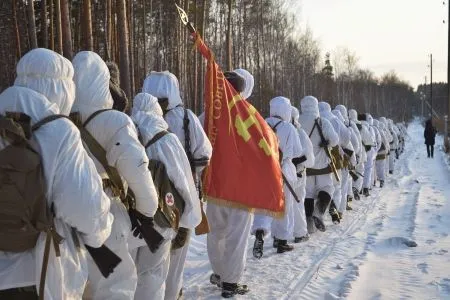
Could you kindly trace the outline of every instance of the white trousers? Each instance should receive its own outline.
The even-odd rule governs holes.
[[[165,240],[156,253],[152,253],[147,246],[136,248],[131,251],[131,256],[133,257],[137,270],[138,279],[137,286],[134,298],[136,300],[147,300],[151,294],[151,299],[158,300],[163,300],[165,296],[165,283],[168,274],[170,262],[170,256],[171,240]]]
[[[266,236],[271,230],[272,236],[282,240],[287,240],[293,237],[294,223],[294,201],[296,205],[297,203],[292,194],[284,184],[285,206],[285,213],[283,217],[279,219],[275,219],[269,216],[258,214],[256,214],[254,220],[252,228],[252,235],[258,230],[263,230]],[[295,187],[295,184],[291,186]]]
[[[337,180],[333,174],[332,180],[333,178],[334,192],[331,198],[335,205],[338,210],[341,205],[342,198],[342,170],[339,170],[337,171],[341,180],[341,181],[337,181]]]
[[[90,256],[87,256],[89,273],[88,278],[88,282],[83,299],[104,300],[126,300],[133,299],[137,283],[137,276],[134,262],[129,252],[127,239],[130,233],[131,225],[127,211],[119,199],[111,199],[111,212],[114,216],[114,220],[112,227],[111,234],[105,243],[106,246],[122,259],[121,263],[114,269],[114,272],[105,279]]]
[[[393,149],[392,148],[391,153],[389,156],[389,171],[394,171],[395,157],[395,149]]]
[[[363,188],[371,188],[372,180],[372,176],[374,160],[368,157],[368,159],[366,163],[365,162],[364,177],[363,184]]]
[[[308,176],[306,180],[306,198],[312,199],[316,199],[318,195],[318,193],[322,191],[327,193],[332,197],[334,194],[334,186],[333,179],[334,175],[332,173],[328,174],[315,176]]]
[[[169,270],[167,276],[166,283],[165,300],[175,300],[178,298],[181,288],[182,290],[184,268],[190,241],[190,235],[189,235],[185,245],[181,248],[176,250],[170,250],[170,261]]]
[[[248,239],[253,221],[253,213],[247,211],[229,207],[223,207],[212,203],[208,203],[206,210],[207,217],[209,221],[210,229],[207,238],[207,250],[213,273],[219,275],[223,282],[232,283],[239,283],[242,277],[245,268],[245,264],[247,255]]]
[[[358,174],[359,177],[357,181],[353,183],[353,187],[354,187],[359,191],[361,191],[363,184],[364,178],[360,175],[364,175],[364,169],[365,164],[363,163],[359,163],[355,168],[356,172],[360,174]]]
[[[294,228],[293,233],[294,237],[303,237],[308,234],[307,227],[305,210],[304,203],[305,196],[306,192],[305,188],[306,184],[306,175],[303,171],[303,177],[299,178],[297,186],[295,190],[301,203],[294,202],[293,208],[294,214]]]
[[[386,175],[386,166],[385,166],[387,159],[384,159],[380,160],[376,160],[376,166],[377,176],[380,181],[385,181]]]
[[[349,183],[349,173],[348,169],[342,169],[341,172],[341,183],[340,181],[341,187],[341,200],[339,205],[337,208],[340,213],[344,213],[346,210],[347,203],[347,199]]]

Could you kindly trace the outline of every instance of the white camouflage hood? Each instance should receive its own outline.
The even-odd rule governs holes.
[[[244,78],[245,83],[245,87],[243,91],[241,94],[244,99],[248,99],[251,95],[253,91],[254,85],[254,78],[247,70],[243,69],[235,69],[234,72],[235,72],[239,75]]]
[[[142,92],[150,94],[157,98],[168,98],[168,105],[167,109],[170,110],[178,106],[183,104],[180,94],[179,88],[179,84],[178,80],[175,75],[168,71],[158,72],[152,71],[149,76],[145,80],[143,86]]]
[[[75,86],[73,80],[74,71],[72,65],[69,60],[58,54],[48,49],[38,48],[30,51],[21,58],[16,69],[17,76],[13,86],[25,87],[45,96],[50,103],[56,105],[60,114],[69,115],[72,106],[74,102],[75,92]]]
[[[315,97],[311,96],[305,96],[301,101],[301,109],[302,115],[309,116],[311,116],[315,118],[319,117],[319,112],[318,101]]]
[[[279,96],[274,98],[270,101],[270,116],[272,117],[276,116],[281,117],[283,121],[290,122],[291,122],[291,105],[290,100],[284,97]]]
[[[154,137],[158,133],[165,130],[168,130],[168,125],[165,121],[163,117],[163,113],[161,108],[158,102],[157,98],[147,93],[139,93],[134,99],[133,103],[132,118],[133,120],[138,126],[144,145]]]
[[[76,98],[72,110],[74,112],[80,112],[83,122],[94,112],[103,109],[111,109],[113,106],[113,100],[109,88],[110,75],[109,70],[106,64],[98,54],[90,51],[81,51],[73,58],[73,64],[75,72],[74,80],[76,87]]]

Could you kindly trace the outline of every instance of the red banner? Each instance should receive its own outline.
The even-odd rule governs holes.
[[[208,60],[207,67],[204,96],[205,104],[205,130],[213,146],[213,154],[203,180],[205,198],[219,205],[248,209],[254,209],[258,212],[278,217],[284,215],[284,207],[283,184],[278,152],[278,142],[275,134],[255,108],[237,93],[224,76],[223,72],[215,61],[212,53],[199,36],[196,36],[196,45],[201,54]]]

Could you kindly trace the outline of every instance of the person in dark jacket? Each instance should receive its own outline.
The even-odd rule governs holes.
[[[129,102],[125,93],[120,87],[120,74],[118,66],[115,62],[110,61],[106,63],[110,72],[110,81],[109,86],[111,95],[113,99],[114,104],[113,105],[113,109],[129,114]]]
[[[426,121],[426,123],[424,133],[425,143],[427,147],[427,150],[428,158],[433,158],[434,154],[434,148],[436,132],[436,128],[432,125],[432,120],[430,119]]]

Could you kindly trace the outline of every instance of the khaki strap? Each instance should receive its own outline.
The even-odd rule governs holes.
[[[160,139],[166,135],[169,134],[169,131],[165,130],[158,132],[145,146],[146,149],[150,146],[157,142]]]
[[[100,163],[104,168],[112,184],[121,198],[121,199],[125,199],[125,189],[121,178],[116,168],[110,166],[107,160],[106,156],[106,152],[104,149],[97,141],[89,132],[86,128],[82,127],[79,128],[82,139],[86,144],[88,148],[92,154]]]
[[[57,115],[51,115],[47,117],[46,117],[38,122],[32,126],[32,131],[35,131],[39,129],[44,125],[55,120],[62,118],[67,118],[69,121],[70,119],[68,116],[59,114],[55,114]]]
[[[41,274],[39,288],[39,300],[44,300],[45,288],[46,277],[49,259],[51,242],[53,241],[56,258],[57,257],[61,256],[60,255],[59,243],[63,240],[62,239],[56,231],[54,227],[50,227],[46,232],[46,238],[44,252]]]
[[[386,159],[386,154],[379,154],[376,156],[376,160],[382,160]]]
[[[104,112],[112,110],[113,109],[102,109],[100,110],[99,110],[90,115],[87,119],[82,125],[82,127],[86,127],[90,122],[93,119],[100,114]]]

